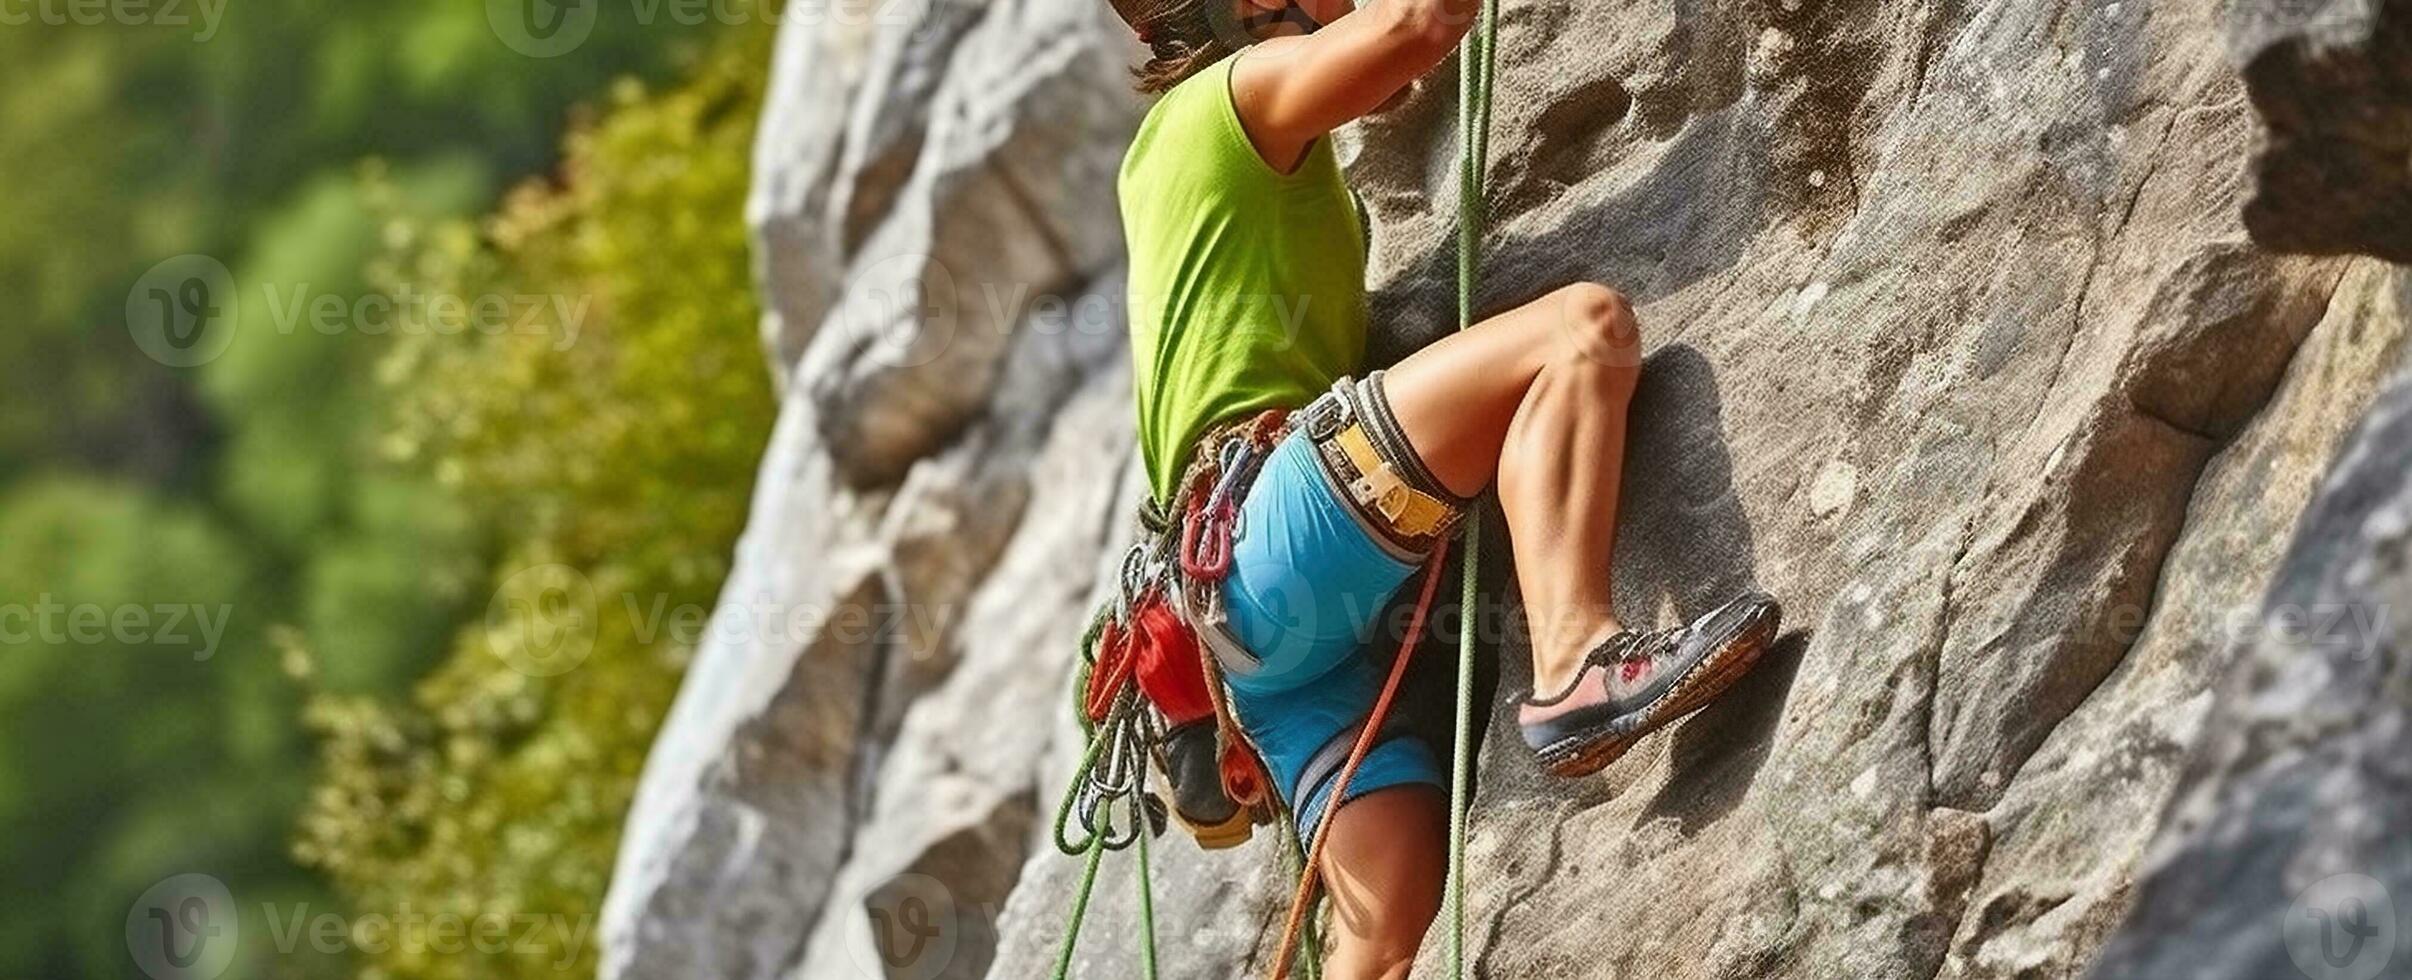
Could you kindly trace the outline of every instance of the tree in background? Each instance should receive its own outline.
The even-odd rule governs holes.
[[[398,948],[371,958],[366,975],[397,978],[548,977],[594,970],[593,927],[637,775],[696,638],[673,610],[708,608],[725,576],[773,409],[761,364],[742,210],[770,31],[735,31],[679,87],[655,94],[632,82],[617,86],[604,117],[570,137],[559,183],[521,186],[487,223],[398,224],[376,278],[390,291],[410,282],[461,297],[488,297],[539,318],[534,332],[441,331],[431,322],[402,340],[379,370],[397,399],[386,447],[478,506],[498,537],[492,602],[406,702],[329,692],[312,698],[309,719],[322,738],[323,767],[295,844],[301,859],[326,871],[355,906],[471,917],[549,916],[571,925],[540,950],[484,956]]]
[[[88,608],[164,618],[161,607],[225,607],[232,617],[206,660],[146,631],[13,631],[0,640],[0,956],[12,976],[128,977],[125,924],[129,903],[162,876],[199,871],[225,879],[248,914],[243,957],[227,978],[351,975],[347,959],[278,950],[256,916],[262,905],[343,913],[321,877],[294,863],[290,840],[313,775],[299,689],[280,668],[275,636],[312,651],[310,689],[361,698],[402,697],[444,658],[462,621],[481,614],[505,519],[440,483],[428,468],[383,457],[388,388],[373,373],[396,339],[348,321],[321,333],[268,301],[377,298],[386,283],[365,273],[396,223],[427,223],[492,208],[496,187],[551,166],[576,107],[625,74],[660,78],[696,61],[720,26],[677,19],[664,4],[606,4],[574,55],[533,59],[499,37],[483,3],[354,4],[320,0],[246,0],[209,29],[140,22],[65,23],[12,19],[0,31],[0,182],[10,189],[10,216],[0,223],[0,387],[0,611]],[[192,252],[230,266],[242,306],[229,349],[207,365],[174,369],[142,354],[125,323],[128,293],[155,262]]]

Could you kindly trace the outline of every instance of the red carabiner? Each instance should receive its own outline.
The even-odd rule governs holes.
[[[1096,661],[1091,667],[1083,699],[1083,713],[1093,723],[1102,723],[1111,711],[1118,694],[1131,682],[1136,663],[1131,644],[1132,634],[1120,621],[1110,620],[1104,626],[1096,647]]]
[[[1232,500],[1225,496],[1209,506],[1204,500],[1194,505],[1184,524],[1180,560],[1184,574],[1194,581],[1219,582],[1229,573],[1231,560],[1233,527],[1236,521],[1236,509]]]

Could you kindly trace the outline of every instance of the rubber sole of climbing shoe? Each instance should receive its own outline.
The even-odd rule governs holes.
[[[1243,845],[1251,839],[1255,822],[1248,809],[1242,808],[1220,823],[1206,824],[1195,822],[1175,811],[1174,816],[1202,850],[1221,850]]]
[[[1771,601],[1755,609],[1730,640],[1696,662],[1664,695],[1644,708],[1610,720],[1585,733],[1569,737],[1537,751],[1538,761],[1544,770],[1558,777],[1575,778],[1591,775],[1614,763],[1646,736],[1706,706],[1731,687],[1754,666],[1772,644],[1780,623],[1780,608]]]

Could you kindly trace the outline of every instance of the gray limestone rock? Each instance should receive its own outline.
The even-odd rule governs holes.
[[[2262,591],[2283,566],[2317,589],[2385,586],[2376,517],[2297,520],[2412,327],[2412,275],[2372,260],[2283,256],[2247,202],[2270,195],[2270,169],[2246,170],[2265,96],[2237,79],[2222,2],[1510,2],[1504,5],[1479,307],[1496,312],[1577,279],[1607,282],[1634,297],[1649,354],[1635,401],[1614,593],[1628,619],[1671,622],[1754,584],[1786,602],[1790,632],[1730,696],[1577,784],[1542,777],[1504,718],[1527,673],[1499,524],[1491,524],[1485,606],[1440,617],[1418,684],[1446,693],[1449,634],[1470,620],[1486,655],[1467,938],[1478,976],[2078,977],[2145,898],[2114,954],[2148,977],[2191,929],[2184,875],[2145,864],[2158,827],[2171,854],[2258,834],[2286,863],[2233,907],[2259,929],[2308,874],[2391,865],[2334,794],[2401,790],[2375,686],[2289,728],[2240,680],[2213,706],[2229,663],[2264,656]],[[1123,89],[1130,48],[1090,0],[930,0],[886,24],[787,24],[757,160],[755,207],[770,344],[787,396],[723,609],[899,607],[893,629],[839,631],[836,616],[784,635],[713,640],[699,655],[647,769],[603,923],[609,978],[1042,977],[1050,972],[1081,867],[1052,849],[1047,825],[1080,749],[1065,694],[1086,609],[1103,590],[1142,483],[1133,457],[1112,174],[1141,106]],[[1395,361],[1455,326],[1454,67],[1444,66],[1395,111],[1342,132],[1344,159],[1373,219],[1374,361]],[[1164,976],[1221,978],[1262,972],[1287,890],[1275,841],[1208,855],[1174,834],[1156,842],[1154,892]],[[1072,974],[1137,976],[1137,898],[1127,853],[1106,860]],[[2363,504],[2400,490],[2404,445],[2347,454]],[[2269,769],[2270,752],[2329,758],[2326,772]],[[1440,942],[1428,942],[1418,975],[1438,975]]]

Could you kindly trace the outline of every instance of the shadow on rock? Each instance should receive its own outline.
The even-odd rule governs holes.
[[[1647,359],[1632,403],[1615,568],[1615,602],[1620,615],[1635,625],[1688,620],[1757,585],[1754,536],[1735,491],[1732,458],[1724,436],[1722,395],[1709,360],[1689,345],[1674,344]]]
[[[1781,717],[1812,634],[1799,629],[1782,634],[1756,667],[1716,702],[1674,727],[1670,766],[1676,775],[1663,786],[1638,818],[1637,824],[1668,817],[1677,819],[1686,837],[1730,813],[1740,802],[1770,752],[1774,731]]]

